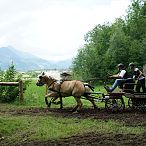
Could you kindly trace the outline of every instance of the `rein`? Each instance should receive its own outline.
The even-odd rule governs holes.
[[[57,81],[55,81],[53,82],[48,86],[48,90],[58,93],[61,98],[62,96],[60,90],[61,89],[61,85],[62,83],[59,84],[59,90],[56,90],[52,88],[54,87],[50,88],[49,87],[55,82]],[[63,92],[62,91],[62,93],[63,93]]]
[[[53,82],[50,83],[50,85],[48,86],[48,90],[53,91],[53,92],[57,92],[61,96],[61,93],[59,88],[59,91],[58,91],[52,88],[50,88],[51,85],[57,81],[55,80]],[[61,88],[61,87],[60,88]]]
[[[55,80],[52,82],[51,82],[49,86],[48,87],[48,88],[55,82],[57,81]]]

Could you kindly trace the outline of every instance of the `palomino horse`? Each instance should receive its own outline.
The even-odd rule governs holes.
[[[79,111],[81,108],[82,107],[81,96],[83,96],[87,99],[92,103],[94,108],[96,108],[96,104],[94,102],[93,98],[88,93],[90,92],[90,88],[89,87],[91,86],[86,85],[85,86],[83,82],[77,80],[65,81],[62,83],[61,84],[57,82],[58,81],[50,76],[48,76],[43,73],[41,73],[43,74],[39,76],[39,79],[37,83],[35,84],[38,86],[43,86],[45,84],[48,86],[49,92],[45,97],[46,104],[47,104],[49,108],[51,103],[49,105],[48,102],[47,98],[49,97],[53,97],[55,101],[58,97],[62,96],[60,97],[65,97],[72,96],[74,97],[77,103],[77,106],[72,110],[75,111]]]

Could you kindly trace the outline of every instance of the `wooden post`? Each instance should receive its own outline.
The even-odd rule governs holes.
[[[23,95],[23,83],[21,79],[19,82],[19,100],[22,102],[24,98]]]
[[[5,86],[18,86],[20,84],[17,82],[0,82],[0,85]]]

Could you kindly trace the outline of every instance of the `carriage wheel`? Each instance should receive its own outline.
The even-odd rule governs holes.
[[[146,103],[143,99],[133,98],[135,99],[129,98],[128,102],[128,106],[132,109],[136,109],[141,112],[145,112],[146,110]]]
[[[140,101],[139,99],[138,110],[141,112],[146,112],[146,103],[142,98]]]
[[[105,103],[105,107],[106,111],[110,112],[114,112],[123,111],[125,108],[125,104],[123,98],[114,99],[108,98],[110,99],[106,99]]]
[[[134,104],[134,99],[130,98],[129,98],[128,102],[128,106],[132,109],[135,109],[136,107]]]

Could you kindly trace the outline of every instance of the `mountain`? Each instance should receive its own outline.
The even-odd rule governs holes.
[[[68,59],[64,61],[61,61],[54,63],[56,68],[59,69],[69,69],[67,68],[71,67],[72,62],[71,58],[70,60]]]
[[[9,65],[13,62],[13,63],[15,66],[16,70],[25,71],[31,70],[48,69],[66,69],[70,67],[71,65],[71,60],[61,61],[56,63],[49,61],[46,60],[35,56],[31,54],[19,51],[14,48],[9,46],[10,47],[1,47],[0,50],[0,68],[3,70],[7,69]]]

